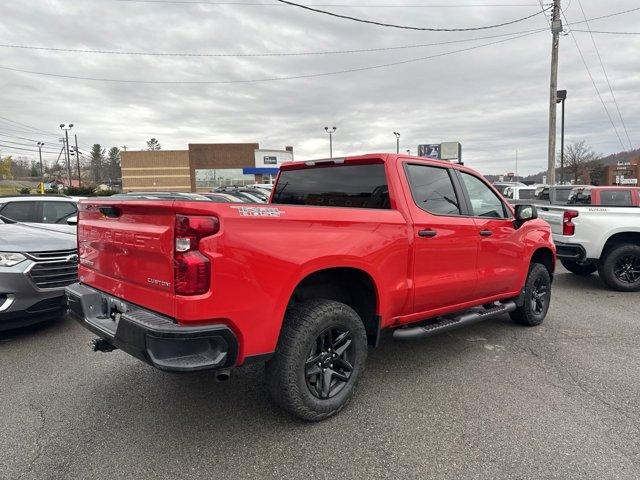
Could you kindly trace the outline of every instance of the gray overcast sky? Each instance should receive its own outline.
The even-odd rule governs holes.
[[[263,149],[294,145],[297,158],[328,157],[328,139],[322,127],[335,125],[334,155],[396,150],[393,131],[402,132],[401,147],[415,152],[417,144],[460,140],[465,161],[485,173],[513,172],[517,148],[521,175],[546,169],[550,35],[547,31],[467,51],[386,68],[337,75],[259,83],[163,85],[77,80],[0,70],[0,115],[56,134],[60,122],[73,122],[81,145],[121,146],[140,150],[151,136],[159,139],[164,149],[184,149],[189,142],[259,142]],[[286,6],[226,5],[99,0],[65,2],[56,0],[0,1],[0,44],[148,52],[233,53],[273,53],[378,48],[476,38],[548,27],[543,15],[509,26],[476,32],[438,33],[408,31],[360,24]],[[443,45],[352,54],[276,57],[161,57],[70,53],[0,47],[0,66],[48,73],[110,79],[169,81],[227,81],[302,75],[352,69],[413,59],[495,42],[503,37]],[[500,23],[536,13],[538,0],[326,0],[303,0],[308,3],[361,5],[357,7],[323,7],[341,13],[397,24],[443,27],[466,27]],[[559,88],[567,88],[567,142],[585,139],[596,151],[607,154],[622,150],[570,36],[562,36],[560,50]],[[634,147],[640,143],[640,35],[594,34]],[[627,149],[628,144],[588,33],[574,33]],[[592,30],[640,32],[640,10],[590,23]],[[580,0],[588,18],[638,7],[635,0]],[[15,145],[41,138],[0,118],[0,144]],[[563,0],[569,22],[583,20],[578,0]],[[399,5],[393,8],[372,8],[364,5]],[[58,145],[54,137],[41,137],[46,143]],[[431,8],[410,8],[406,5],[427,5]],[[11,150],[0,146],[3,156]],[[274,0],[252,0],[271,4]]]

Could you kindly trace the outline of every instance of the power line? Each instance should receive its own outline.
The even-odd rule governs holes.
[[[52,134],[46,134],[38,132],[35,132],[31,130],[22,129],[18,129],[12,128],[6,124],[0,124],[0,131],[11,134],[16,137],[15,133],[16,134],[22,135],[26,134],[31,135],[35,135],[39,137],[44,137],[45,139],[56,138],[60,138],[60,136],[56,136]],[[36,142],[42,140],[42,138],[38,138],[40,139],[35,140]]]
[[[573,40],[582,61],[599,99],[611,124],[618,139],[621,145],[623,150],[626,149],[623,142],[614,123],[610,113],[604,101],[595,81],[577,40],[574,35],[570,32],[570,35]],[[568,23],[567,17],[563,14],[566,22]]]
[[[50,51],[68,53],[81,53],[138,56],[195,57],[266,57],[289,56],[310,56],[344,54],[377,52],[419,48],[434,46],[468,42],[487,39],[503,37],[528,33],[536,33],[547,29],[534,29],[528,30],[466,39],[396,46],[361,49],[296,52],[254,53],[202,53],[180,52],[151,52],[129,51],[105,50],[50,47],[22,45],[14,44],[0,44],[0,48],[11,48],[44,51]]]
[[[61,134],[54,134],[30,125],[15,121],[10,119],[6,117],[0,116],[0,122],[8,123],[13,127],[13,123],[14,124],[29,128],[34,131],[27,131],[23,130],[22,133],[27,133],[33,135],[37,135],[41,136],[43,135],[58,139],[61,139]],[[92,148],[84,144],[80,144],[85,148],[89,149]],[[0,126],[5,131],[7,127],[0,125]],[[12,130],[16,131],[16,129],[12,127],[11,131]]]
[[[445,28],[423,27],[418,27],[394,24],[379,22],[341,14],[336,13],[285,0],[277,0],[278,2],[295,7],[310,11],[312,12],[361,23],[406,30],[438,32],[450,32],[473,31],[497,28],[517,23],[538,16],[545,11],[538,11],[533,14],[510,21],[498,24],[477,27],[461,28]]]
[[[2,144],[0,144],[0,147],[3,147],[8,148],[14,150],[20,150],[32,152],[36,153],[39,151],[36,149],[30,149],[18,147]]]
[[[2,119],[13,124],[19,125],[23,127],[26,127],[33,130],[44,133],[52,135],[54,135],[53,133],[28,125],[23,123],[12,120],[6,117],[0,116],[0,119]]]
[[[457,4],[325,4],[319,3],[317,4],[306,4],[306,6],[317,7],[358,8],[447,8],[502,7],[525,7],[536,6],[532,3],[513,3],[509,4],[493,3]],[[243,1],[239,2],[219,1],[195,0],[114,0],[125,3],[150,3],[172,5],[188,5],[192,4],[201,5],[224,6],[268,6],[285,7],[280,3],[253,2]]]
[[[575,29],[571,29],[572,32],[588,33],[593,34],[601,34],[622,35],[640,35],[640,32],[629,32],[607,31],[585,30]]]
[[[0,133],[0,136],[11,138],[16,138],[18,139],[30,141],[34,143],[41,141],[41,139],[34,139],[17,135],[14,134]],[[8,132],[11,133],[13,132]]]
[[[24,147],[32,147],[35,146],[31,143],[16,142],[16,141],[1,139],[2,142],[11,144]],[[55,150],[50,147],[44,147],[43,150],[44,151],[50,150],[47,153],[55,153],[51,151],[51,150]],[[33,151],[37,151],[37,148],[36,150]]]
[[[551,23],[549,19],[546,15],[545,6],[544,8],[543,0],[539,0],[539,4],[542,12],[546,21],[549,26],[550,29],[551,27]]]
[[[570,23],[569,24],[567,20],[567,25],[573,25],[585,23],[589,21],[593,21],[612,17],[634,12],[640,10],[640,7],[636,7],[631,9],[630,9],[613,13],[591,18],[586,20],[578,21]],[[565,19],[566,21],[566,16]]]
[[[623,128],[625,132],[626,137],[628,141],[630,149],[633,149],[633,145],[630,139],[628,131],[620,110],[619,106],[614,93],[611,83],[601,56],[594,37],[591,33],[589,24],[587,20],[585,12],[582,5],[581,0],[578,0],[578,4],[580,8],[586,23],[587,28],[589,31],[592,42],[595,50],[606,81]]]
[[[140,80],[87,77],[72,75],[58,74],[28,70],[5,66],[0,66],[0,69],[22,73],[60,78],[91,81],[98,81],[114,83],[148,84],[171,85],[210,85],[233,84],[245,84],[300,79],[313,78],[359,72],[385,68],[412,63],[478,49],[486,46],[490,46],[525,37],[543,31],[542,29],[536,31],[474,46],[456,50],[400,61],[355,68],[328,72],[277,77],[268,77],[256,79],[236,80],[228,80],[210,81],[206,80],[188,81],[168,81]]]

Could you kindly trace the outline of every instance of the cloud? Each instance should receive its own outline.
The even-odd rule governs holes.
[[[5,71],[0,72],[0,101],[3,116],[56,134],[60,122],[73,122],[81,144],[123,145],[142,149],[150,136],[158,138],[165,149],[180,149],[197,142],[258,142],[267,149],[293,145],[299,158],[325,157],[329,151],[324,125],[337,126],[333,151],[339,155],[395,150],[393,131],[401,131],[401,147],[415,152],[417,144],[457,140],[462,143],[465,162],[488,174],[513,170],[517,148],[520,174],[534,173],[546,168],[550,33],[546,31],[515,40],[442,57],[386,68],[338,75],[282,81],[224,85],[154,85],[99,82],[55,78]],[[112,0],[93,0],[71,4],[56,0],[35,0],[31,2],[4,2],[0,8],[0,43],[111,50],[219,53],[296,52],[370,48],[447,41],[541,28],[547,25],[542,15],[502,29],[464,33],[409,32],[353,23],[288,7],[120,2]],[[489,39],[457,44],[356,54],[279,57],[208,58],[158,57],[66,53],[0,48],[0,65],[35,71],[100,78],[177,81],[236,80],[321,73],[395,62],[456,50],[493,41]],[[559,87],[568,89],[566,142],[584,139],[597,151],[608,154],[622,149],[570,37],[561,37]],[[595,37],[634,146],[640,133],[640,70],[638,62],[639,37],[600,34]],[[507,21],[535,11],[535,7],[475,7],[463,8],[341,8],[351,14],[394,23],[430,26],[471,26]],[[624,142],[625,136],[588,34],[574,33]],[[640,12],[592,22],[592,30],[636,31]],[[633,0],[612,2],[581,1],[589,18],[637,6]],[[565,13],[571,22],[582,19],[576,0]],[[0,122],[0,133],[8,124]]]

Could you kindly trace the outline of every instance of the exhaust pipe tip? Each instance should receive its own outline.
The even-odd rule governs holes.
[[[231,373],[230,369],[219,370],[215,375],[215,378],[217,382],[225,382],[229,380],[230,379]]]

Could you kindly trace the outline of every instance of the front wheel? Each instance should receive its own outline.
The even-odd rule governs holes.
[[[544,265],[533,263],[530,267],[524,290],[524,298],[523,305],[515,309],[510,315],[511,319],[518,324],[526,326],[536,326],[541,324],[546,316],[550,304],[551,294],[551,278],[549,272]]]
[[[570,272],[576,275],[583,276],[587,276],[592,274],[597,271],[597,265],[594,263],[582,263],[572,260],[564,259],[560,259],[561,264]]]
[[[287,311],[275,355],[266,365],[267,386],[272,399],[285,410],[302,419],[309,421],[319,421],[336,414],[348,404],[354,392],[358,379],[364,369],[367,352],[367,338],[363,323],[357,313],[347,305],[329,300],[315,299],[294,306]]]
[[[608,250],[598,267],[600,277],[608,287],[614,290],[631,292],[634,291],[640,291],[640,246],[631,244],[622,244]]]

